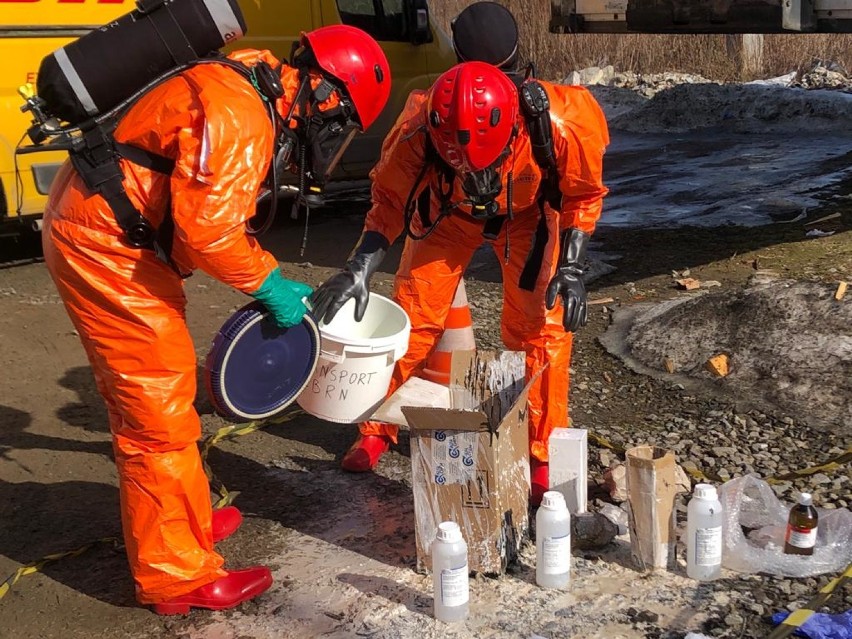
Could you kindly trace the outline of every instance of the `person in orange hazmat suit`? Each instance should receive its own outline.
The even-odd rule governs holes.
[[[487,0],[472,3],[463,9],[451,22],[452,42],[458,62],[477,61],[491,64],[508,73],[517,73],[519,65],[519,32],[517,22],[509,9],[498,3]]]
[[[502,340],[509,349],[525,351],[527,380],[535,378],[529,393],[530,460],[533,503],[538,503],[548,486],[548,439],[553,428],[568,425],[569,370],[573,333],[587,322],[586,292],[582,279],[588,242],[601,213],[606,190],[602,182],[602,161],[609,138],[604,113],[586,88],[539,82],[548,102],[559,196],[547,192],[547,179],[533,154],[531,133],[520,111],[518,87],[505,73],[488,63],[463,62],[441,75],[428,92],[414,92],[384,143],[381,159],[372,172],[372,202],[361,237],[342,271],[323,283],[312,296],[314,316],[328,322],[348,299],[355,298],[355,320],[362,319],[369,296],[369,281],[393,241],[402,233],[407,234],[394,286],[394,298],[408,314],[412,325],[408,351],[395,365],[389,394],[422,369],[441,335],[459,280],[482,240],[490,242],[501,261],[503,281]],[[368,420],[360,425],[360,435],[341,462],[344,469],[355,472],[372,470],[397,436],[397,426]],[[428,203],[420,197],[427,185],[430,193]]]
[[[107,405],[119,482],[124,540],[139,602],[162,614],[184,614],[192,607],[227,609],[261,593],[272,584],[271,572],[265,567],[228,571],[212,544],[237,529],[242,517],[233,506],[214,513],[197,443],[201,433],[199,417],[193,406],[196,390],[196,356],[186,323],[183,278],[197,268],[264,303],[276,323],[284,328],[299,323],[306,310],[303,300],[313,289],[283,277],[276,259],[247,231],[268,172],[300,171],[309,183],[327,179],[353,133],[369,128],[388,100],[391,78],[387,60],[376,41],[359,29],[338,24],[304,33],[288,65],[266,51],[242,50],[227,56],[230,62],[199,63],[154,87],[122,115],[114,134],[115,142],[173,162],[173,169],[165,174],[122,156],[123,187],[132,204],[156,230],[160,248],[171,242],[170,256],[133,242],[104,198],[87,189],[77,170],[68,161],[60,170],[50,192],[43,228],[44,259],[90,360],[97,386]],[[262,70],[271,89],[262,94],[258,76]]]

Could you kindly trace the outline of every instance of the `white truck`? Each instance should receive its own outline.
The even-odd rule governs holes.
[[[551,13],[549,30],[554,33],[673,33],[691,34],[702,33],[756,34],[765,33],[852,33],[852,0],[551,0]]]

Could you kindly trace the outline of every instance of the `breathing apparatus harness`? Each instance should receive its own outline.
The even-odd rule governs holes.
[[[115,141],[114,133],[120,119],[141,97],[160,84],[199,64],[220,64],[233,69],[250,82],[263,100],[276,131],[276,147],[279,146],[281,119],[275,108],[275,100],[284,94],[277,71],[263,61],[249,68],[220,54],[204,58],[184,60],[177,66],[162,74],[107,112],[77,125],[70,124],[60,125],[57,118],[46,112],[44,101],[32,95],[21,110],[33,113],[33,124],[28,131],[28,136],[37,148],[50,139],[49,148],[68,150],[71,162],[88,188],[103,197],[112,210],[129,246],[153,250],[159,259],[174,267],[171,258],[174,224],[169,208],[159,228],[155,228],[132,203],[123,186],[124,176],[119,163],[121,158],[161,174],[170,175],[174,169],[174,159],[128,144]],[[274,197],[269,214],[259,229],[247,224],[249,233],[255,234],[265,231],[271,224],[274,213]],[[276,171],[270,170],[264,182],[277,193],[278,176]]]
[[[342,149],[332,158],[326,156],[335,151],[322,143],[342,132],[355,131],[358,125],[352,120],[354,109],[343,91],[339,106],[321,115],[314,112],[314,107],[328,98],[337,85],[325,76],[312,92],[309,72],[313,56],[305,51],[291,57],[291,65],[299,70],[300,85],[287,118],[282,118],[274,104],[285,94],[280,78],[280,65],[275,69],[263,60],[250,67],[226,57],[220,53],[199,59],[188,47],[177,65],[152,80],[110,110],[78,124],[61,124],[42,98],[30,94],[21,110],[33,114],[32,125],[26,133],[34,145],[20,150],[30,152],[46,148],[67,150],[72,163],[88,188],[104,198],[112,210],[129,246],[153,250],[157,257],[177,270],[171,258],[174,224],[169,207],[159,228],[155,228],[132,203],[123,186],[124,176],[119,163],[121,158],[168,176],[174,171],[175,160],[132,145],[116,142],[114,133],[120,119],[141,97],[160,84],[199,64],[219,64],[232,69],[250,82],[263,102],[274,128],[273,158],[261,189],[269,199],[269,208],[265,216],[258,213],[246,223],[248,234],[257,235],[269,229],[275,218],[277,198],[282,178],[296,153],[300,173],[299,192],[294,206],[322,203],[322,186],[333,165],[326,171],[330,162],[337,162]],[[310,168],[306,165],[309,152],[313,160]],[[289,127],[291,120],[300,123],[295,129]],[[259,218],[257,225],[251,221]]]
[[[404,210],[406,235],[414,240],[422,240],[429,236],[441,220],[463,204],[469,204],[473,218],[484,221],[482,235],[486,240],[493,241],[498,237],[504,223],[513,219],[512,201],[513,197],[513,169],[507,172],[506,215],[499,215],[499,206],[496,199],[503,187],[499,169],[509,156],[512,144],[517,134],[516,130],[504,151],[493,164],[482,172],[487,183],[475,193],[470,193],[468,184],[462,183],[467,199],[456,203],[452,202],[456,173],[449,164],[439,156],[427,132],[424,164],[408,196]],[[535,68],[531,63],[524,74],[507,74],[517,85],[521,110],[530,140],[534,158],[542,173],[542,179],[537,200],[540,216],[531,251],[520,279],[520,287],[526,290],[533,290],[549,236],[544,211],[545,203],[557,210],[561,207],[562,196],[552,134],[549,99],[543,85],[535,79]],[[433,222],[430,216],[431,193],[429,188],[419,189],[427,173],[431,167],[436,168],[439,206],[438,214]],[[415,209],[419,215],[423,232],[418,235],[412,228]],[[509,242],[507,236],[505,258],[509,256]]]

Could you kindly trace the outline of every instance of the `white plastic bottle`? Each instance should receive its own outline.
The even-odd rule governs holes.
[[[556,491],[546,491],[543,496],[541,504],[536,514],[536,583],[543,588],[566,588],[570,581],[571,555],[571,532],[570,515],[563,495]]]
[[[686,535],[687,563],[687,576],[700,581],[710,581],[718,578],[721,574],[723,517],[722,506],[718,498],[716,488],[708,484],[697,484],[687,509],[687,531]]]
[[[446,622],[458,622],[467,618],[469,609],[469,575],[467,545],[456,522],[448,521],[439,524],[436,537],[431,547],[434,602],[434,615],[436,619]]]

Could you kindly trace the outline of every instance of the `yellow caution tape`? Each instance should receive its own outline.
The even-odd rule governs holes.
[[[775,484],[784,481],[815,474],[819,472],[829,473],[852,461],[852,447],[843,453],[819,465],[809,467],[770,477],[764,480],[771,484]],[[698,482],[713,481],[724,484],[723,479],[717,474],[709,472],[703,472],[699,469],[681,466],[685,472]],[[624,447],[613,443],[601,436],[588,432],[588,438],[600,446],[621,454],[626,452]]]
[[[681,466],[685,472],[691,476],[695,480],[699,482],[715,481],[723,484],[723,480],[717,475],[712,473],[705,473],[696,468]],[[588,431],[587,437],[598,445],[613,451],[619,454],[623,454],[627,451],[623,446],[615,444],[603,437]]]
[[[595,434],[589,431],[587,434],[588,438],[599,445],[605,448],[612,450],[617,453],[622,454],[627,451],[621,446],[613,444],[610,441],[603,437]]]
[[[270,425],[283,423],[291,420],[297,416],[305,412],[300,409],[295,409],[280,416],[267,420],[258,420],[242,425],[236,424],[223,427],[205,439],[201,444],[200,451],[203,469],[213,490],[219,495],[219,499],[212,505],[214,509],[222,508],[231,504],[239,494],[239,491],[230,492],[220,480],[214,474],[207,461],[207,456],[211,448],[221,441],[249,434]]]
[[[790,480],[799,477],[811,475],[820,472],[831,472],[852,461],[852,448],[848,448],[845,452],[833,458],[822,464],[802,469],[789,472],[781,475],[776,475],[766,480],[770,483],[777,483],[781,481]]]
[[[217,478],[210,468],[206,458],[211,448],[221,441],[248,434],[270,425],[283,423],[292,419],[303,412],[297,409],[275,418],[264,421],[256,421],[243,425],[232,425],[221,428],[202,442],[200,452],[204,470],[214,490],[220,495],[220,499],[213,505],[214,510],[231,504],[239,493],[238,491],[229,492],[222,482]],[[37,561],[23,566],[0,584],[0,600],[5,596],[21,577],[39,572],[46,565],[66,558],[80,555],[98,545],[105,544],[113,544],[116,549],[124,547],[118,537],[106,537],[90,543],[75,550],[48,555]]]
[[[835,591],[839,589],[848,581],[852,580],[852,564],[851,562],[842,575],[838,576],[827,584],[803,607],[793,612],[773,630],[767,639],[783,639],[787,637],[800,627],[820,608],[825,605]]]
[[[706,473],[697,468],[690,467],[681,465],[681,468],[696,481],[700,483],[715,482],[720,483],[724,483],[724,480],[718,474],[709,472]]]
[[[0,584],[0,600],[4,597],[17,582],[21,577],[41,571],[43,567],[49,564],[65,558],[77,556],[82,554],[96,546],[103,544],[111,544],[117,549],[124,546],[117,537],[106,537],[90,543],[75,550],[47,555],[38,561],[30,563],[21,567],[13,574]]]
[[[301,409],[297,409],[268,420],[258,420],[242,425],[236,424],[223,427],[207,438],[202,442],[201,451],[202,458],[205,458],[211,447],[221,441],[248,434],[262,428],[270,425],[283,423],[291,420],[297,416],[304,413]]]

